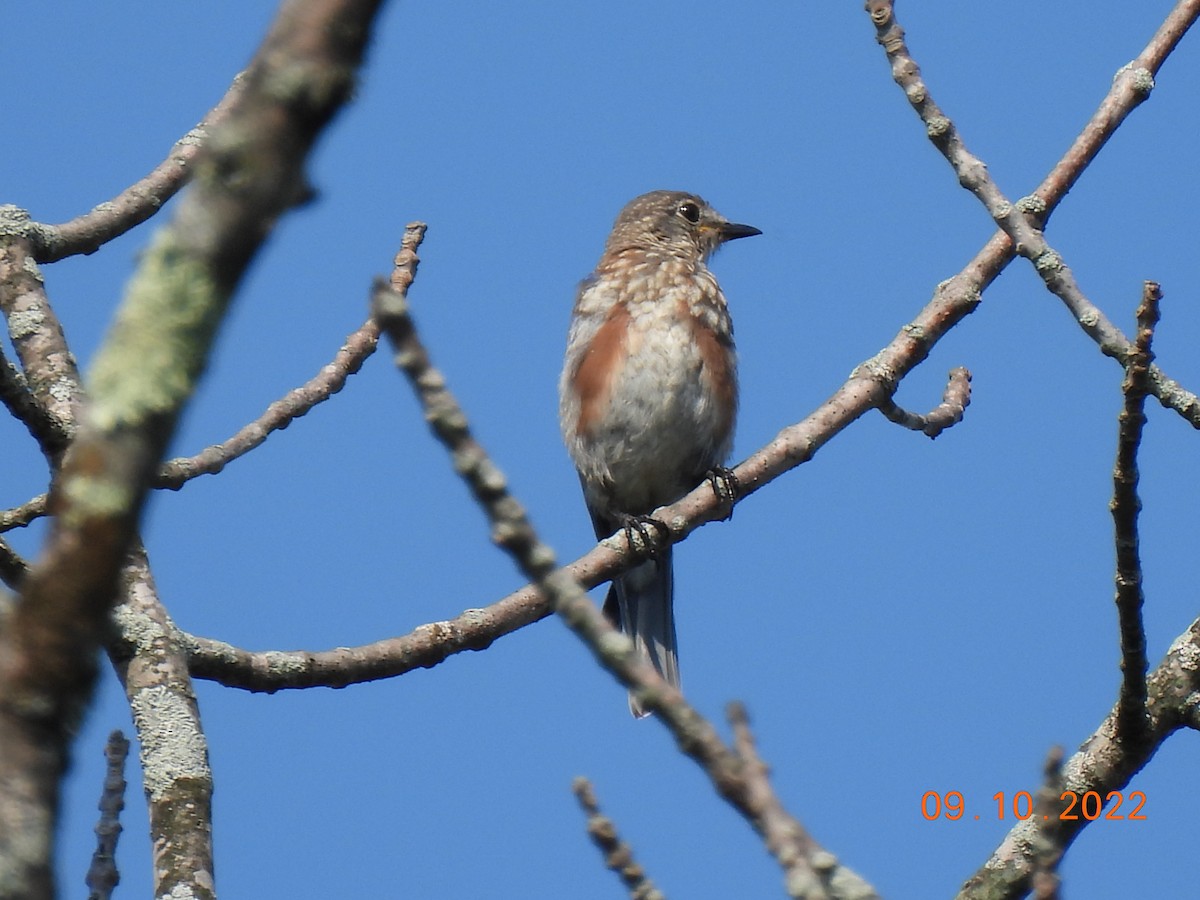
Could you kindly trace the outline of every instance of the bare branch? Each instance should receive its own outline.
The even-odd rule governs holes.
[[[324,366],[314,378],[270,404],[260,417],[242,428],[221,444],[213,445],[192,456],[172,459],[161,466],[154,483],[155,487],[177,490],[193,478],[206,474],[217,474],[230,462],[256,449],[274,432],[285,428],[342,389],[350,376],[356,374],[377,346],[378,329],[373,321],[368,321],[348,336],[332,361]],[[0,533],[27,525],[35,519],[47,514],[47,494],[42,494],[17,507],[0,512]]]
[[[613,822],[600,811],[592,786],[586,778],[577,777],[571,787],[587,817],[587,831],[593,842],[603,854],[605,865],[617,874],[627,889],[632,900],[665,900],[665,896],[654,884],[634,858],[631,848],[620,837]]]
[[[734,749],[744,766],[743,772],[748,792],[754,795],[754,805],[760,811],[762,832],[767,847],[784,869],[789,885],[794,879],[801,884],[810,877],[809,866],[820,872],[827,869],[831,875],[837,864],[832,856],[819,848],[801,824],[784,808],[769,781],[770,769],[758,754],[747,711],[741,702],[733,702],[727,706],[727,716],[734,733]]]
[[[24,377],[6,357],[0,345],[0,400],[14,417],[25,425],[31,435],[41,448],[54,448],[65,444],[63,436],[59,431],[58,424],[35,400]]]
[[[27,234],[32,243],[36,260],[45,263],[57,261],[72,255],[93,253],[104,244],[120,236],[155,215],[167,201],[184,186],[193,174],[192,164],[214,128],[223,122],[239,98],[245,82],[244,73],[237,76],[222,99],[198,125],[177,141],[163,162],[147,175],[112,199],[98,205],[89,212],[61,225],[55,226],[29,222]]]
[[[338,687],[398,676],[418,668],[430,668],[465,650],[484,650],[498,638],[552,614],[547,600],[530,585],[484,609],[469,609],[453,619],[421,625],[410,634],[351,648],[341,647],[319,652],[297,651],[251,652],[220,641],[181,633],[178,638],[188,657],[189,669],[193,677],[215,681],[225,686],[263,692],[314,687]]]
[[[967,369],[960,367],[951,370],[941,403],[936,408],[926,415],[915,414],[901,408],[889,397],[879,405],[879,410],[889,421],[915,431],[921,431],[932,439],[962,420],[966,407],[970,404],[971,391],[970,387],[971,375]]]
[[[1107,799],[1111,791],[1122,791],[1143,767],[1166,738],[1182,726],[1197,727],[1195,695],[1200,688],[1200,619],[1174,641],[1163,660],[1148,677],[1146,739],[1134,745],[1120,739],[1117,722],[1118,710],[1115,706],[1097,729],[1062,766],[1061,788],[1080,797],[1092,790]],[[1070,820],[1059,815],[1066,804],[1061,804],[1048,820],[1035,815],[1015,825],[986,863],[965,883],[957,896],[960,900],[1015,900],[1031,890],[1033,876],[1050,845],[1064,852],[1089,822],[1084,815]],[[1136,814],[1137,801],[1133,794],[1126,796],[1127,818]]]
[[[1181,0],[1140,55],[1117,73],[1112,89],[1095,116],[1060,163],[1035,193],[1013,204],[1000,191],[988,173],[985,164],[967,150],[954,125],[933,100],[904,41],[904,32],[894,17],[892,0],[868,0],[866,7],[876,27],[877,37],[891,62],[893,77],[925,124],[929,138],[955,170],[961,184],[979,198],[1003,233],[994,237],[976,259],[986,256],[987,267],[978,289],[982,291],[1016,253],[1030,260],[1050,291],[1059,296],[1084,331],[1099,345],[1101,352],[1127,366],[1134,345],[1083,293],[1060,255],[1049,246],[1039,228],[1082,171],[1132,109],[1145,100],[1154,85],[1154,74],[1200,13],[1200,0]],[[1200,399],[1154,367],[1150,370],[1151,390],[1164,406],[1176,410],[1195,427],[1200,429]]]
[[[135,547],[122,573],[122,601],[113,609],[109,655],[124,687],[138,734],[152,841],[155,897],[187,896],[200,900],[215,897],[212,831],[212,802],[213,778],[208,758],[208,749],[185,656],[177,642],[177,630],[160,601],[143,546]]]
[[[1064,754],[1061,747],[1055,746],[1048,752],[1043,769],[1043,783],[1035,795],[1033,810],[1035,817],[1045,819],[1058,817],[1063,809],[1062,795],[1063,791],[1062,768]],[[1032,879],[1032,896],[1037,900],[1058,900],[1060,883],[1057,871],[1063,855],[1064,848],[1048,840],[1034,850]]]
[[[180,411],[194,389],[228,302],[248,263],[281,214],[303,198],[303,163],[317,135],[349,96],[378,0],[294,0],[285,4],[251,65],[244,88],[197,160],[194,189],[180,203],[173,224],[155,238],[132,281],[112,332],[97,356],[90,382],[92,402],[66,455],[54,489],[57,515],[44,553],[25,579],[9,626],[0,637],[0,845],[0,864],[14,893],[34,899],[53,896],[53,822],[71,737],[90,697],[96,673],[95,651],[115,594],[118,573],[133,539],[144,498]],[[10,237],[4,245],[22,250],[23,237]],[[27,362],[26,375],[37,394]]]
[[[767,812],[761,795],[747,782],[745,763],[723,743],[713,727],[634,650],[632,641],[615,630],[568,572],[556,566],[553,551],[539,539],[519,502],[508,492],[505,478],[471,434],[465,416],[442,376],[432,365],[409,314],[406,291],[417,265],[416,251],[426,229],[422,222],[407,227],[392,284],[376,283],[372,299],[373,314],[395,349],[397,364],[408,377],[434,434],[450,453],[455,471],[462,477],[491,523],[493,540],[513,557],[521,571],[533,581],[568,627],[587,645],[599,662],[672,732],[679,749],[702,767],[718,791],[763,837]],[[789,861],[786,871],[789,896],[806,898],[869,897],[875,893],[857,876],[813,844],[811,856]]]
[[[173,459],[161,466],[154,487],[178,490],[188,481],[200,475],[220,473],[229,462],[246,454],[260,446],[271,433],[285,428],[342,389],[348,378],[358,372],[366,359],[375,351],[379,334],[377,325],[370,319],[347,337],[332,361],[323,367],[316,376],[269,405],[262,415],[220,444],[209,447],[194,456]]]
[[[1114,491],[1110,507],[1114,521],[1116,560],[1115,586],[1122,655],[1121,665],[1123,677],[1118,704],[1117,726],[1120,739],[1136,743],[1144,738],[1146,723],[1146,671],[1148,667],[1142,610],[1144,599],[1139,549],[1138,518],[1141,506],[1138,490],[1137,456],[1146,419],[1144,405],[1148,384],[1148,370],[1153,357],[1151,346],[1159,315],[1160,287],[1156,282],[1146,281],[1137,314],[1138,331],[1134,352],[1131,356],[1122,385],[1124,404],[1118,419],[1119,427],[1117,455],[1113,473]]]
[[[0,512],[0,533],[26,526],[38,518],[48,514],[48,494],[43,493],[16,507]]]
[[[53,465],[64,450],[74,430],[76,410],[83,398],[83,388],[75,361],[67,346],[61,325],[45,293],[42,276],[34,259],[30,242],[23,234],[29,217],[13,206],[0,206],[0,309],[7,320],[14,347],[24,372],[24,384],[38,415],[21,416]]]
[[[109,900],[120,878],[115,858],[117,845],[122,829],[118,818],[125,806],[124,795],[126,787],[124,772],[130,743],[118,729],[110,734],[105,748],[106,772],[99,807],[101,815],[95,829],[97,844],[85,881],[89,889],[88,900]]]
[[[4,540],[0,537],[0,581],[7,585],[15,590],[19,589],[28,573],[29,567],[27,561],[22,557]]]

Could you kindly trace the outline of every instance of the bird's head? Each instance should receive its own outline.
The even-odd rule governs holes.
[[[606,253],[612,254],[631,248],[654,250],[676,256],[705,260],[720,246],[729,240],[761,234],[759,229],[747,225],[731,223],[699,196],[685,192],[660,190],[641,195],[626,205],[618,216],[606,246]]]

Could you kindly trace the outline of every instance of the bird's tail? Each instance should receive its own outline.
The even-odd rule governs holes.
[[[647,658],[664,679],[676,689],[680,689],[675,625],[673,611],[673,577],[671,547],[659,551],[656,559],[645,561],[616,578],[605,602],[605,612],[633,641],[638,652]],[[638,719],[649,714],[631,693],[629,697],[630,712]]]

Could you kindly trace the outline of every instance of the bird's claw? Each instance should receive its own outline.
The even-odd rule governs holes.
[[[740,482],[732,469],[722,466],[715,466],[706,473],[706,477],[718,501],[724,506],[725,514],[722,518],[723,521],[731,519],[735,503],[740,493]]]
[[[671,530],[665,523],[648,515],[623,516],[622,527],[627,541],[632,551],[644,555],[647,559],[655,560],[659,557],[661,546],[667,546],[671,535]],[[650,529],[657,531],[659,535],[651,537]],[[638,544],[634,539],[635,531],[638,537]]]

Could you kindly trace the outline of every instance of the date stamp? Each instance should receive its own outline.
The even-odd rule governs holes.
[[[1130,791],[1127,796],[1122,791],[1110,791],[1102,798],[1100,792],[1090,791],[1080,794],[1074,791],[1063,791],[1059,798],[1059,804],[1052,810],[1036,809],[1032,795],[1027,791],[1019,791],[1010,795],[1002,791],[994,794],[996,818],[1002,820],[1009,816],[1021,821],[1037,817],[1047,820],[1069,821],[1083,819],[1091,822],[1098,819],[1130,821],[1147,820],[1143,810],[1147,798],[1143,791]],[[964,795],[958,791],[941,792],[930,790],[921,796],[921,812],[924,819],[931,822],[940,819],[956,821],[966,818],[980,820],[984,814],[968,815]]]

